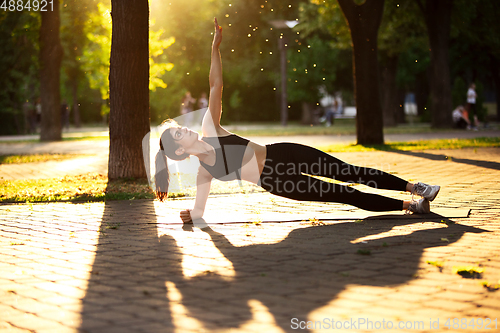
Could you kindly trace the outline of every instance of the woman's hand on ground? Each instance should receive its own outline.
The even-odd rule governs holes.
[[[214,47],[219,47],[220,43],[221,45],[222,37],[222,27],[219,26],[216,18],[214,18],[214,22],[215,28],[213,44]]]
[[[180,212],[180,216],[183,222],[186,223],[192,223],[192,220],[190,212],[191,212],[191,209],[187,209],[185,210]]]

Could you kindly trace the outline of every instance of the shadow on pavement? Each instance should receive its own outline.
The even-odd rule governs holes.
[[[410,234],[391,236],[355,243],[351,241],[388,232],[394,227],[416,223],[415,219],[391,219],[385,220],[368,218],[359,223],[349,222],[295,229],[282,241],[275,244],[261,244],[236,247],[226,237],[207,226],[201,229],[209,235],[213,243],[232,264],[235,272],[234,278],[228,280],[216,274],[205,274],[187,278],[182,273],[182,252],[173,236],[166,234],[158,238],[156,218],[152,201],[127,210],[125,201],[120,204],[106,205],[93,270],[83,304],[81,330],[85,332],[110,332],[110,326],[116,331],[174,332],[174,328],[183,330],[189,327],[179,327],[171,310],[172,302],[183,305],[186,326],[195,320],[205,328],[215,332],[239,328],[255,317],[250,303],[255,299],[267,308],[278,326],[287,332],[291,331],[291,319],[307,320],[311,312],[327,304],[349,285],[386,286],[405,283],[414,278],[424,249],[445,245],[441,239],[445,237],[452,243],[458,240],[467,232],[479,233],[486,231],[450,222],[442,227],[415,231]],[[173,301],[168,299],[167,282],[174,286],[183,297]],[[371,251],[371,255],[357,255],[358,249]],[[184,230],[189,232],[193,225],[184,225]],[[431,218],[446,221],[445,217],[435,216]]]
[[[179,276],[183,273],[180,270],[181,255],[174,244],[165,241],[161,242],[158,235],[157,224],[153,201],[140,200],[142,202],[125,201],[106,203],[101,224],[100,234],[91,275],[83,302],[80,330],[84,332],[162,332],[173,331],[172,319],[169,310],[169,302],[166,296],[165,281],[170,280],[170,276]]]
[[[286,239],[276,244],[234,247],[223,234],[214,231],[209,227],[204,228],[223,255],[233,263],[236,274],[234,282],[227,282],[216,276],[197,277],[179,289],[183,293],[184,288],[199,290],[199,296],[204,298],[203,307],[188,292],[183,296],[191,316],[200,320],[204,318],[221,318],[221,314],[227,317],[219,322],[220,328],[224,329],[237,327],[252,317],[248,305],[250,300],[258,300],[267,307],[279,326],[285,331],[291,331],[291,319],[307,320],[309,314],[333,300],[348,285],[353,284],[373,286],[385,286],[405,283],[412,279],[417,271],[422,253],[425,249],[443,245],[441,238],[451,238],[449,242],[455,242],[466,232],[480,233],[485,230],[455,224],[444,217],[436,215],[431,217],[445,222],[442,228],[415,231],[409,235],[385,237],[365,243],[351,243],[353,240],[390,231],[394,226],[418,222],[414,219],[383,220],[369,218],[360,223],[342,223],[298,229],[291,232]],[[370,256],[357,254],[359,249],[372,251]],[[375,262],[381,269],[364,269]],[[212,287],[208,289],[204,287],[209,281]]]
[[[461,158],[452,158],[452,162],[476,166],[496,170],[500,170],[500,163],[496,162],[480,160],[469,159]],[[444,155],[440,154],[433,154],[422,152],[417,152],[397,150],[395,151],[392,150],[388,152],[394,153],[422,158],[423,158],[435,161],[445,161],[449,159],[449,156]]]

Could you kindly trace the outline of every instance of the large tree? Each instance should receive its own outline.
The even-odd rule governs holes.
[[[37,51],[39,43],[40,17],[37,13],[25,11],[11,12],[1,10],[0,15],[0,43],[1,47],[0,58],[0,80],[0,135],[20,134],[34,131],[32,114],[35,100],[38,96],[39,80],[39,55]],[[27,110],[27,114],[22,113]]]
[[[384,126],[393,126],[405,121],[403,104],[406,92],[415,91],[416,76],[428,67],[427,55],[429,47],[426,28],[421,15],[414,1],[403,2],[396,0],[386,0],[383,18],[379,31],[378,45],[379,53],[379,65],[381,76],[381,92]],[[424,56],[415,54],[419,50]]]
[[[110,145],[108,172],[108,177],[112,179],[133,177],[138,178],[146,178],[141,146],[143,137],[150,131],[149,118],[149,52],[148,48],[149,14],[148,0],[132,0],[128,1],[112,0],[112,35],[109,79],[110,85],[110,123],[109,127]]]
[[[41,133],[40,137],[41,141],[54,141],[61,140],[61,123],[60,88],[60,71],[63,54],[63,50],[61,45],[59,32],[60,26],[59,0],[54,0],[52,10],[42,11],[41,15],[40,42],[40,87],[42,112],[41,121]]]
[[[452,105],[451,85],[449,59],[449,46],[453,0],[427,0],[425,4],[420,0],[416,0],[424,16],[428,32],[431,54],[430,83],[431,102],[430,106],[431,110],[431,122],[433,127],[450,127],[452,123],[451,115]]]
[[[381,144],[384,142],[383,129],[383,119],[379,91],[379,86],[377,52],[377,45],[378,31],[382,18],[384,4],[384,0],[371,0],[358,4],[359,1],[347,0],[337,0],[344,14],[350,29],[353,48],[353,58],[355,94],[357,112],[356,123],[358,144]]]

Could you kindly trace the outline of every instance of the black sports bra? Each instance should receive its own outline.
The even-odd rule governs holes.
[[[201,161],[200,164],[215,178],[224,181],[228,181],[237,179],[241,180],[241,170],[243,162],[243,157],[247,146],[249,142],[249,140],[233,134],[221,137],[204,137],[201,139],[215,148],[216,158],[215,164],[211,166]]]

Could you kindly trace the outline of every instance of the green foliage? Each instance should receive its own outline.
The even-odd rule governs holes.
[[[81,58],[82,69],[86,74],[91,88],[99,90],[103,100],[109,99],[109,64],[111,44],[111,23],[110,6],[102,3],[97,3],[97,11],[90,13],[85,26],[84,32],[89,42],[84,49]]]
[[[87,43],[87,39],[84,33],[84,27],[91,9],[89,6],[89,0],[65,0],[63,3],[60,13],[61,22],[60,33],[61,44],[64,51],[64,55],[62,63],[61,80],[61,98],[72,104],[74,98],[72,89],[76,84],[76,95],[78,95],[78,90],[82,91],[84,87],[77,89],[87,83],[85,79],[85,74],[82,70],[80,64],[82,52]]]
[[[288,50],[288,57],[289,61],[288,70],[288,98],[290,102],[308,102],[313,103],[318,102],[321,96],[318,88],[323,85],[329,92],[333,93],[335,88],[334,85],[337,73],[336,68],[341,64],[337,61],[341,51],[332,47],[323,41],[316,35],[306,39],[301,42],[297,42],[298,45]]]
[[[385,0],[383,19],[379,28],[378,43],[378,50],[390,56],[397,55],[407,50],[416,48],[421,49],[428,49],[428,41],[425,23],[422,19],[421,15],[415,1],[409,1]]]
[[[213,27],[212,21],[217,12],[213,10],[216,6],[216,2],[174,1],[164,2],[152,2],[150,10],[151,18],[159,29],[164,29],[166,35],[176,38],[174,43],[161,55],[174,64],[172,70],[165,73],[160,77],[167,86],[150,93],[150,101],[152,113],[152,121],[159,123],[164,119],[179,116],[181,100],[188,89],[196,99],[203,91],[208,93],[208,72],[210,64],[210,52],[211,34]],[[223,38],[225,44],[227,38]]]
[[[461,77],[457,76],[454,81],[452,91],[452,96],[453,106],[455,107],[459,105],[465,106],[466,102],[467,87],[465,82]]]
[[[403,2],[395,0],[386,0],[385,4],[383,17],[379,31],[378,40],[379,58],[382,67],[387,58],[392,57],[398,57],[398,68],[396,80],[399,88],[410,91],[415,89],[415,79],[421,73],[426,71],[430,63],[430,58],[427,33],[424,21],[415,1],[407,1]]]
[[[168,62],[164,53],[164,50],[171,46],[175,42],[175,38],[171,37],[167,39],[162,39],[162,35],[165,33],[163,29],[156,30],[152,30],[150,26],[149,37],[149,46],[150,58],[149,62],[150,66],[150,78],[149,89],[154,92],[157,87],[166,89],[167,85],[161,78],[167,71],[171,71],[175,64]]]
[[[327,0],[323,1],[319,0],[310,0],[310,4],[301,3],[300,14],[301,25],[304,29],[304,34],[308,36],[313,33],[321,33],[324,38],[328,38],[334,43],[336,48],[344,50],[351,49],[352,45],[349,28],[347,24],[341,9],[336,0]]]
[[[102,100],[105,101],[109,99],[109,70],[112,30],[111,8],[108,1],[107,3],[99,2],[97,5],[97,10],[89,13],[85,26],[84,32],[88,41],[81,57],[81,66],[87,77],[91,88],[99,90]],[[163,51],[175,43],[174,37],[164,38],[164,29],[154,29],[154,20],[151,20],[149,33],[150,71],[149,89],[153,92],[158,88],[166,88],[167,86],[161,77],[175,66],[168,61]],[[109,113],[109,108],[104,102],[100,113],[105,114]]]
[[[152,13],[159,26],[165,28],[167,34],[175,37],[176,43],[166,51],[168,57],[175,65],[172,71],[165,75],[164,79],[168,86],[162,96],[151,95],[154,106],[162,104],[163,115],[173,117],[178,116],[181,97],[188,89],[196,99],[203,92],[208,92],[208,83],[213,25],[213,17],[217,17],[223,29],[223,41],[221,45],[221,53],[224,71],[223,122],[253,120],[266,121],[279,119],[279,85],[280,81],[278,39],[282,34],[290,39],[290,44],[295,43],[296,32],[289,29],[274,29],[269,21],[279,19],[296,20],[299,0],[264,2],[259,0],[241,1],[217,0],[202,2],[187,2],[180,0],[152,4]],[[155,12],[162,13],[162,17],[155,16]]]
[[[39,47],[38,36],[38,32],[41,20],[39,13],[25,11],[17,12],[2,11],[0,13],[0,43],[2,50],[0,54],[0,73],[2,73],[0,80],[0,134],[16,134],[25,132],[25,119],[22,110],[22,104],[28,101],[31,105],[29,107],[33,108],[37,97],[39,84],[38,79],[38,53]]]
[[[300,114],[295,107],[303,102],[316,103],[320,97],[319,86],[331,93],[342,90],[344,97],[353,94],[352,57],[350,32],[337,0],[239,0],[220,0],[198,1],[170,0],[150,2],[150,93],[151,121],[156,122],[178,115],[181,98],[188,89],[197,98],[203,92],[208,93],[208,80],[213,24],[213,17],[217,17],[223,29],[224,38],[221,47],[224,70],[223,121],[275,121],[279,119],[280,68],[278,39],[282,34],[288,45],[288,92],[292,120]],[[62,67],[61,96],[68,101],[73,99],[72,89],[76,83],[82,121],[98,121],[101,113],[107,113],[109,58],[111,35],[110,0],[63,0],[61,4],[61,40],[65,53]],[[484,118],[483,98],[485,92],[491,90],[492,59],[500,60],[500,21],[496,18],[500,8],[499,1],[455,0],[452,22],[450,57],[454,105],[466,103],[462,86],[476,81],[478,96],[477,108],[480,119]],[[3,74],[0,80],[0,134],[12,134],[24,131],[22,104],[27,100],[33,105],[38,95],[38,37],[40,22],[40,13],[1,11],[0,16],[0,69]],[[398,57],[397,87],[407,91],[416,91],[418,82],[427,82],[426,74],[430,61],[430,55],[424,19],[415,1],[385,0],[384,16],[379,32],[378,48],[381,67],[387,57]],[[274,29],[270,20],[299,20],[299,25],[292,29]]]
[[[321,97],[318,88],[322,86],[327,93],[332,94],[338,91],[342,91],[344,97],[352,95],[353,88],[352,65],[352,49],[349,29],[337,1],[312,1],[308,3],[301,3],[299,9],[299,18],[300,24],[296,26],[295,30],[300,33],[301,39],[296,39],[290,52],[289,76],[290,80],[289,93],[295,101],[315,102]]]

